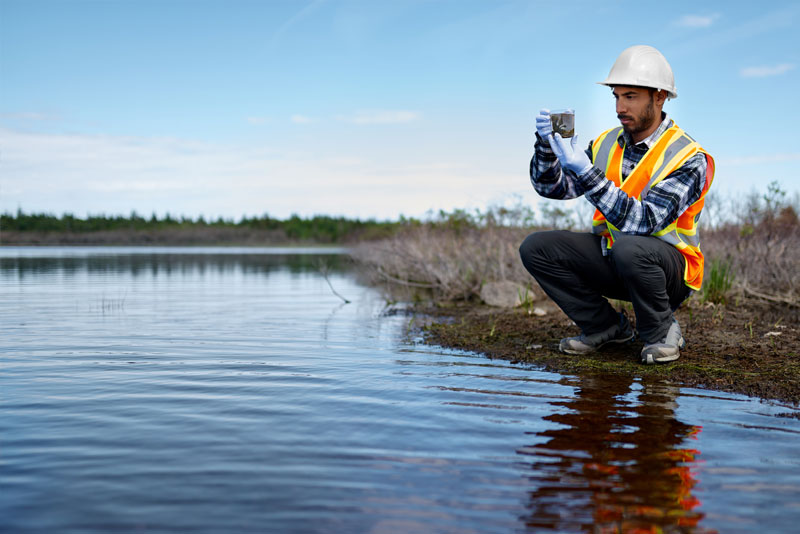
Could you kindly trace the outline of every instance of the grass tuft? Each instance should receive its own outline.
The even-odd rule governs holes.
[[[704,283],[702,301],[718,304],[727,304],[729,294],[733,285],[734,277],[732,269],[732,262],[729,258],[723,260],[715,258],[711,260],[709,277]]]

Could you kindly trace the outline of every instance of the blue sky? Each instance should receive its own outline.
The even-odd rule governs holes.
[[[231,218],[268,213],[272,216],[327,214],[384,219],[423,215],[430,210],[471,209],[521,200],[534,206],[538,201],[526,175],[534,138],[534,117],[540,108],[573,107],[582,144],[617,122],[611,90],[594,82],[604,79],[619,52],[635,43],[655,46],[667,57],[675,73],[678,95],[664,109],[717,159],[714,192],[734,196],[757,190],[776,180],[790,194],[800,190],[797,126],[800,122],[800,1],[714,2],[366,1],[326,0],[304,1],[148,1],[0,0],[0,211],[100,214],[150,213]]]

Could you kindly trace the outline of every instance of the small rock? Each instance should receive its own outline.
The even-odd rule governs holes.
[[[542,308],[538,307],[537,307],[533,309],[533,315],[539,316],[543,316],[547,315],[548,312]]]
[[[764,337],[777,336],[781,335],[781,332],[775,331],[771,331],[764,334]]]
[[[501,280],[503,281],[488,282],[483,285],[480,292],[481,299],[487,304],[491,306],[510,308],[519,306],[528,303],[541,302],[547,299],[543,291],[536,284],[532,287],[527,287],[509,280]]]
[[[481,289],[480,296],[485,303],[491,306],[510,308],[521,305],[526,292],[526,288],[512,281],[505,280],[497,282],[486,282]]]

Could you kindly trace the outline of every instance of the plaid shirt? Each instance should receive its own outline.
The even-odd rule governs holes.
[[[582,195],[604,215],[607,220],[622,232],[634,235],[649,235],[661,230],[673,222],[691,205],[699,199],[705,184],[707,161],[702,153],[696,154],[652,188],[641,201],[630,197],[605,176],[604,170],[594,167],[580,177],[571,171],[562,169],[551,147],[538,134],[534,153],[530,166],[531,181],[536,191],[542,196],[554,199],[571,199]],[[623,149],[622,178],[626,178],[661,134],[671,127],[673,122],[666,114],[662,113],[663,120],[653,134],[635,145],[627,131],[617,140]],[[586,152],[591,161],[591,142]]]

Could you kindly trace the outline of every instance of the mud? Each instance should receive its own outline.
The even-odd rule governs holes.
[[[572,374],[610,373],[636,377],[657,377],[679,385],[731,392],[797,405],[800,401],[800,308],[756,302],[724,306],[689,302],[676,312],[688,345],[677,362],[647,367],[637,361],[643,344],[639,340],[623,346],[606,347],[591,355],[575,356],[562,354],[557,350],[559,339],[580,334],[577,327],[559,310],[551,306],[545,316],[538,316],[526,308],[501,309],[478,305],[444,306],[417,306],[416,315],[424,324],[421,328],[424,340],[428,343],[482,353],[490,357],[534,364],[541,369]]]

